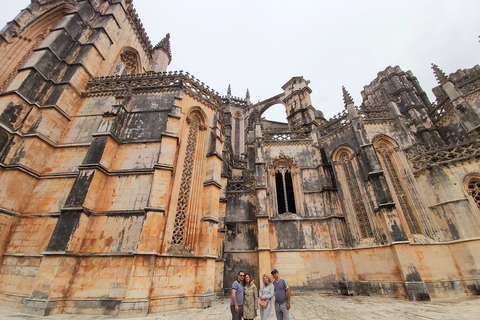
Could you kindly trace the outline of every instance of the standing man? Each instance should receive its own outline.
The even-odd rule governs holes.
[[[275,279],[273,282],[275,294],[275,306],[276,316],[277,320],[290,320],[289,314],[291,295],[290,289],[285,279],[281,278],[280,277],[277,269],[273,269],[271,273]]]
[[[245,275],[244,271],[239,271],[238,274],[237,280],[234,281],[232,285],[232,293],[230,306],[232,315],[232,320],[241,320],[243,316],[243,310],[244,288],[244,279]]]

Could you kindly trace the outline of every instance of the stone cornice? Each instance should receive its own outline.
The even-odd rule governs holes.
[[[125,12],[128,20],[137,37],[142,45],[143,48],[147,54],[150,59],[152,58],[153,54],[153,47],[151,42],[149,38],[137,13],[135,8],[133,6],[132,0],[126,0],[127,6]]]
[[[87,84],[84,92],[84,96],[115,95],[124,95],[151,92],[178,91],[179,89],[185,92],[193,98],[202,102],[212,109],[215,110],[221,106],[221,99],[217,92],[216,92],[187,72],[180,71],[171,72],[149,72],[141,74],[136,74],[120,76],[97,77],[90,80]]]

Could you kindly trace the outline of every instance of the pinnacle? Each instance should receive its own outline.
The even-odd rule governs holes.
[[[168,32],[165,37],[156,45],[155,45],[154,49],[162,49],[167,53],[171,60],[171,54],[170,39],[170,35]]]
[[[231,95],[231,86],[229,83],[227,91],[227,95]]]
[[[440,85],[442,85],[449,81],[447,76],[446,75],[437,65],[432,63],[432,67],[435,76]]]
[[[345,88],[346,87],[342,86],[343,97],[345,105],[351,104],[354,103],[354,102],[351,96]]]

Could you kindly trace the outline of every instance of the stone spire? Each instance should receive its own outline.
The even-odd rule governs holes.
[[[442,85],[449,81],[447,76],[446,75],[437,65],[432,63],[432,68],[434,72],[436,78],[440,85]]]
[[[154,49],[161,49],[165,51],[170,59],[171,59],[172,55],[171,54],[170,39],[170,35],[168,32],[165,37],[156,45],[155,45]]]
[[[246,96],[246,100],[250,100],[250,95],[249,90],[247,87]]]
[[[231,94],[231,86],[229,83],[227,91],[227,96],[229,96],[230,98]]]
[[[349,104],[353,104],[354,102],[351,96],[345,88],[346,87],[342,86],[343,97],[345,106]]]

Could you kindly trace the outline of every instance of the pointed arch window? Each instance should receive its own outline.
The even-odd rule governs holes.
[[[0,65],[0,91],[6,89],[12,80],[16,77],[19,70],[32,55],[35,50],[46,37],[50,31],[72,8],[72,4],[68,3],[58,4],[62,2],[57,2],[57,4],[51,6],[49,11],[43,13],[39,12],[31,13],[29,18],[30,22],[23,26],[19,26],[13,19],[13,23],[21,28],[16,31],[16,36],[7,35],[8,41],[3,41],[0,45],[0,61],[3,61]]]
[[[275,169],[275,180],[277,199],[277,203],[278,213],[296,213],[296,210],[294,192],[292,174],[292,168],[284,164],[279,164]]]
[[[200,120],[196,114],[194,114],[186,120],[189,126],[184,164],[181,179],[180,191],[177,203],[172,241],[172,245],[185,246],[186,244],[186,237],[185,233],[186,225],[189,224],[188,217],[188,208],[194,172],[194,168],[195,156],[197,148],[199,132],[201,124]]]
[[[121,75],[134,74],[139,73],[138,58],[138,57],[137,53],[131,50],[127,49],[120,54],[120,58],[114,70],[113,75]]]
[[[348,191],[350,195],[354,211],[359,225],[362,238],[370,238],[374,237],[373,230],[370,222],[365,204],[360,189],[355,173],[352,163],[353,159],[351,154],[347,152],[344,152],[339,155],[341,165],[344,173],[347,185]]]
[[[270,202],[273,215],[274,216],[285,214],[294,214],[302,216],[306,214],[303,203],[304,201],[301,179],[301,174],[298,166],[294,160],[286,155],[281,151],[279,156],[274,160],[272,162],[268,169],[269,175],[268,182],[270,193]]]
[[[417,219],[412,208],[408,195],[404,187],[401,182],[401,178],[399,176],[398,169],[395,163],[394,155],[395,149],[390,145],[385,142],[380,142],[376,148],[378,154],[382,164],[392,185],[400,207],[402,211],[408,227],[411,234],[422,234],[421,229]]]
[[[467,184],[466,186],[467,192],[472,198],[475,203],[476,204],[478,209],[480,210],[480,179],[479,177],[475,177],[471,179],[470,179]]]
[[[236,158],[238,158],[240,154],[240,116],[239,118],[236,114],[235,119],[235,138],[234,153]]]

